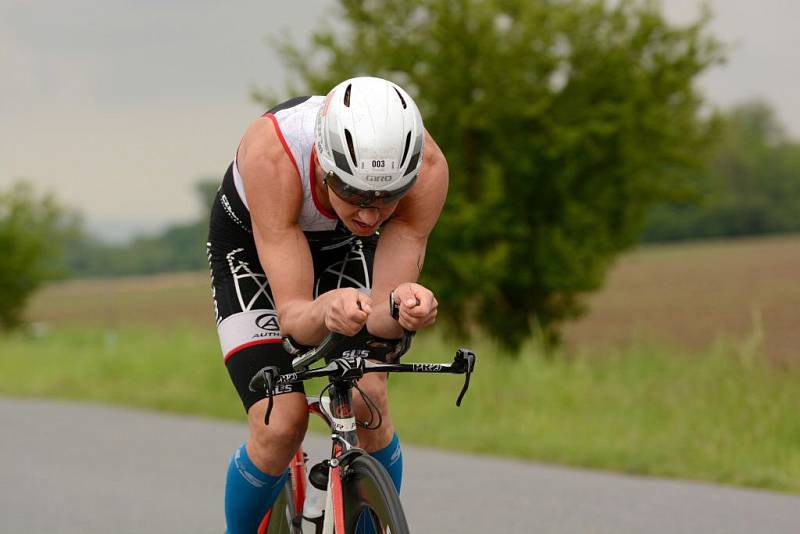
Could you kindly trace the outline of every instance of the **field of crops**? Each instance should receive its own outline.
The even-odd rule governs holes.
[[[791,236],[649,247],[622,257],[611,272],[605,288],[589,299],[589,312],[586,317],[567,328],[567,338],[572,346],[605,346],[637,339],[675,343],[688,348],[701,349],[717,341],[720,335],[742,341],[755,333],[765,352],[773,360],[800,360],[800,236]]]

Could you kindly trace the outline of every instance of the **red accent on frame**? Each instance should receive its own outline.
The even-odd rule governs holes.
[[[273,125],[278,136],[288,156],[292,162],[299,176],[301,176],[299,167],[284,137],[279,125],[276,117],[272,113],[268,113],[264,115],[264,116],[272,121]]]
[[[225,362],[237,352],[246,348],[253,346],[264,344],[271,344],[280,343],[283,341],[279,338],[266,338],[242,344],[229,351],[224,357]]]
[[[345,532],[342,484],[340,473],[340,467],[331,468],[330,476],[331,478],[331,488],[333,500],[334,520],[335,531],[337,534]],[[341,446],[337,445],[334,456],[337,457],[341,452]]]
[[[317,161],[316,160],[316,153],[313,149],[310,160],[310,186],[313,202],[318,211],[324,216],[330,219],[335,220],[339,218],[336,215],[332,214],[323,207],[319,200],[316,192],[315,171]]]
[[[265,534],[268,527],[272,511],[272,508],[270,508],[262,520],[260,524],[258,529],[257,534]]]
[[[293,487],[294,489],[295,515],[299,516],[302,514],[304,503],[306,496],[306,488],[307,479],[302,444],[294,456],[291,466]]]

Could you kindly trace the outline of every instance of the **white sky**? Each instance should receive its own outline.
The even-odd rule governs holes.
[[[29,178],[43,189],[53,191],[64,202],[83,211],[93,229],[111,237],[195,217],[199,208],[192,186],[201,176],[221,177],[248,122],[263,110],[248,98],[252,86],[283,88],[284,75],[281,64],[265,42],[265,37],[292,28],[294,41],[305,45],[310,29],[317,27],[334,0],[274,1],[246,0],[230,3],[207,0],[38,0],[1,0],[0,11],[0,119],[0,190],[19,177]],[[715,15],[711,28],[718,37],[734,44],[728,64],[707,74],[700,83],[713,102],[725,106],[754,96],[769,99],[792,135],[800,138],[800,32],[795,28],[800,20],[800,3],[793,0],[711,0]],[[668,16],[677,21],[688,21],[698,13],[699,0],[664,0]]]

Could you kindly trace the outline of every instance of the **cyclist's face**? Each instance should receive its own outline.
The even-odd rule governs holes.
[[[377,203],[373,206],[367,207],[360,207],[346,202],[340,198],[330,189],[328,189],[330,203],[336,213],[346,227],[354,234],[360,236],[368,236],[373,234],[383,222],[384,222],[390,217],[397,207],[399,200],[389,204]]]

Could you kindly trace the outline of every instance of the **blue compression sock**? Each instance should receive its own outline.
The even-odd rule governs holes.
[[[378,451],[369,454],[381,463],[388,473],[393,482],[399,495],[401,486],[403,467],[402,451],[397,433],[395,433],[391,441],[387,447]]]
[[[279,494],[286,481],[288,471],[276,477],[263,472],[254,465],[247,453],[244,443],[234,454],[228,467],[225,491],[225,514],[227,526],[227,534],[251,534],[256,532],[264,516]]]

